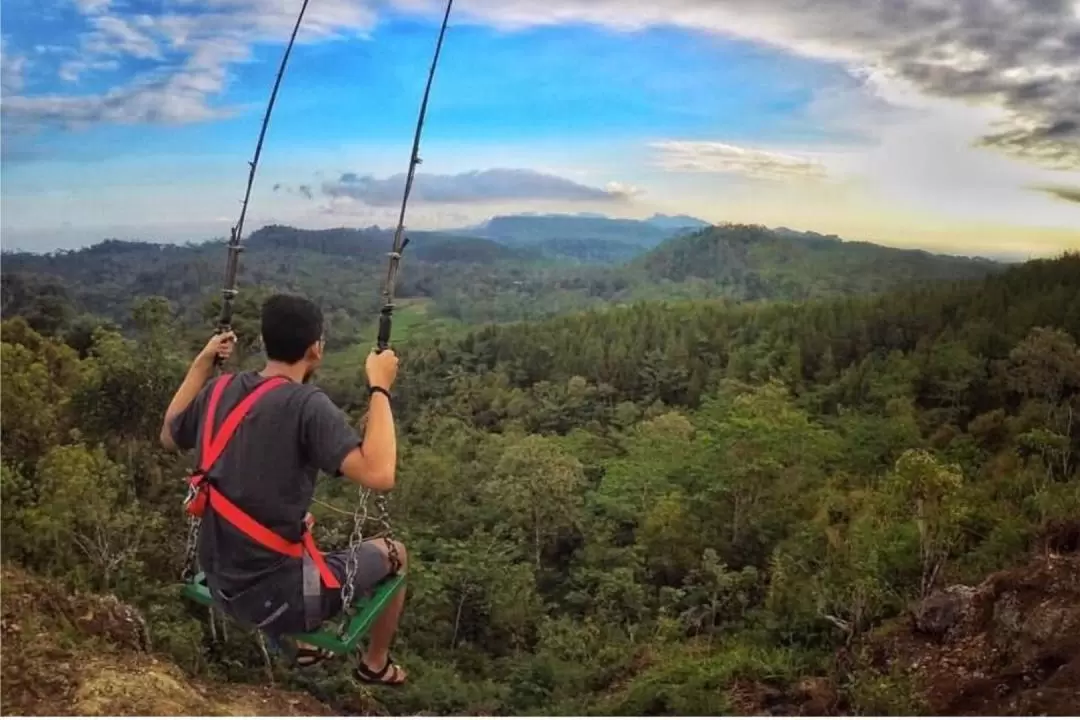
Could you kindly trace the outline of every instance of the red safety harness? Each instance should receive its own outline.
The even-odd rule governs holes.
[[[258,522],[232,502],[211,483],[206,481],[209,472],[220,457],[239,425],[258,401],[271,390],[289,382],[283,377],[273,377],[260,384],[230,411],[216,436],[213,429],[219,402],[233,375],[225,374],[218,378],[212,388],[204,422],[200,463],[189,479],[189,494],[185,502],[186,512],[201,518],[208,503],[217,515],[234,526],[249,538],[267,548],[288,556],[299,558],[306,552],[317,568],[326,588],[340,589],[340,582],[330,569],[317,547],[308,527],[304,528],[299,542],[291,542]]]

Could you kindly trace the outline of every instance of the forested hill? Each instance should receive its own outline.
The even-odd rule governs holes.
[[[682,283],[695,280],[709,282],[720,294],[752,300],[780,298],[794,300],[840,293],[873,293],[913,283],[952,279],[975,279],[1000,269],[1001,265],[987,259],[936,255],[920,250],[902,250],[861,242],[845,242],[838,237],[743,225],[710,228],[669,240],[631,264],[631,268],[641,270],[649,280]]]
[[[669,239],[651,250],[635,246],[636,259],[616,266],[583,265],[553,257],[540,245],[517,241],[512,248],[503,241],[438,232],[412,232],[398,291],[399,297],[425,301],[428,316],[466,323],[534,319],[601,305],[655,299],[727,297],[738,300],[795,300],[834,295],[873,292],[912,283],[976,278],[1002,267],[988,261],[934,255],[756,226],[724,225]],[[128,319],[132,297],[158,294],[175,303],[189,322],[210,317],[220,290],[226,255],[222,242],[175,246],[110,240],[82,250],[41,255],[14,253],[4,254],[3,315],[21,314],[49,324],[48,318],[90,313],[124,324]],[[376,228],[309,231],[270,225],[248,237],[239,279],[244,302],[271,290],[296,291],[316,299],[334,317],[335,337],[356,336],[361,320],[374,314],[392,232]],[[662,231],[670,234],[669,223],[690,221],[678,218],[658,220]],[[590,242],[578,236],[568,236],[565,243]],[[631,234],[623,243],[634,246],[640,240]],[[603,227],[610,229],[615,221],[605,219]]]

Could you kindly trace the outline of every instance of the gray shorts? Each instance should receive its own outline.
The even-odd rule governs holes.
[[[212,596],[225,612],[244,624],[258,627],[271,636],[316,630],[325,621],[340,615],[342,611],[341,590],[325,588],[316,566],[305,553],[299,573],[290,571],[285,575],[270,575],[240,593],[228,597],[217,591],[208,580]],[[363,542],[357,550],[357,567],[353,583],[355,599],[359,599],[370,593],[376,585],[390,574],[389,562],[383,554],[382,539]],[[324,553],[325,561],[339,581],[344,585],[349,549]]]
[[[363,542],[357,550],[357,567],[353,583],[354,591],[354,598],[358,599],[368,594],[384,579],[390,574],[389,562],[383,552],[385,545],[383,539],[371,539]],[[338,616],[342,611],[341,589],[330,589],[322,586],[322,621]],[[324,556],[326,563],[344,587],[346,575],[346,564],[349,553],[348,549],[325,552]]]

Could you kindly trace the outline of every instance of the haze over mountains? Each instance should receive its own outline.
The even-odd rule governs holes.
[[[612,218],[594,213],[578,214],[524,214],[496,216],[478,225],[461,229],[460,232],[494,240],[510,247],[532,248],[553,259],[592,263],[614,263],[626,261],[676,235],[709,226],[707,222],[693,217],[656,215],[646,220]]]

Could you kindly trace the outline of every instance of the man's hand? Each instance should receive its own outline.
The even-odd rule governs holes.
[[[196,363],[201,364],[213,364],[216,358],[220,357],[222,361],[227,360],[231,355],[235,346],[236,336],[232,331],[228,331],[214,335],[198,355],[196,359]]]
[[[366,373],[369,384],[389,390],[396,379],[399,361],[393,350],[387,349],[380,353],[371,352],[366,361]]]
[[[352,450],[344,459],[340,468],[341,474],[364,487],[382,492],[392,490],[395,482],[397,448],[392,411],[388,397],[378,402],[373,396],[367,417],[362,445]],[[398,367],[398,359],[394,352],[388,349],[380,353],[371,352],[366,361],[366,372],[369,384],[375,387],[380,387],[388,391],[396,378]]]
[[[177,440],[172,435],[171,426],[176,418],[189,409],[193,401],[204,386],[213,372],[214,360],[219,357],[225,360],[231,355],[237,338],[233,332],[229,331],[214,336],[197,356],[189,368],[181,385],[174,395],[167,409],[159,437],[163,447],[169,450],[178,450]],[[193,445],[194,441],[189,439],[181,441],[186,445]]]

